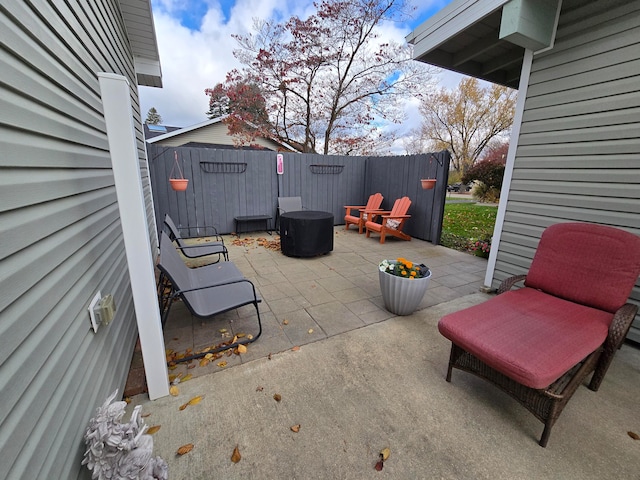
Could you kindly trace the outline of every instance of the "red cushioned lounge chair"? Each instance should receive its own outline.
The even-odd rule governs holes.
[[[545,426],[539,444],[546,447],[553,426],[567,402],[586,376],[594,372],[588,388],[597,391],[617,349],[621,346],[637,311],[637,306],[626,302],[640,272],[640,237],[616,228],[582,223],[562,223],[548,227],[543,233],[528,274],[511,277],[501,284],[497,296],[481,304],[443,317],[438,324],[439,331],[452,342],[452,346],[446,380],[451,381],[452,368],[456,368],[473,373],[493,383],[511,395],[533,413]],[[523,279],[524,287],[517,290],[510,289]]]

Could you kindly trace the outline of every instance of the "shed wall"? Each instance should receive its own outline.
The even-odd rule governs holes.
[[[636,0],[614,8],[608,8],[607,2],[586,2],[584,7],[560,18],[555,46],[552,50],[534,57],[514,166],[513,175],[493,282],[494,288],[509,275],[526,273],[543,229],[554,223],[573,221],[591,222],[619,227],[640,236],[640,134],[640,31],[640,1]],[[640,317],[637,317],[628,337],[640,343]],[[637,283],[630,298],[633,302],[640,303],[640,287]]]
[[[83,432],[96,407],[116,388],[123,390],[136,338],[137,330],[96,71],[116,73],[129,78],[138,145],[138,152],[152,243],[157,244],[149,177],[142,132],[133,58],[117,0],[83,1],[70,0],[65,2],[3,2],[0,12],[0,68],[3,80],[0,84],[0,232],[0,385],[0,478],[91,478],[87,469],[81,465],[84,449]],[[86,306],[97,290],[114,295],[117,311],[112,323],[93,334]]]
[[[161,145],[169,147],[176,147],[184,145],[188,143],[205,143],[223,145],[234,145],[233,137],[228,134],[228,126],[222,123],[217,123],[209,125],[167,138],[156,143],[157,145]],[[275,142],[265,138],[258,137],[254,141],[254,143],[261,146],[276,151],[282,147]]]

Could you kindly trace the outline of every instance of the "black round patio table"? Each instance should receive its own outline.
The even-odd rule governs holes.
[[[316,256],[328,253],[333,250],[333,233],[334,219],[333,214],[329,212],[309,210],[301,210],[283,213],[280,217],[280,234],[281,250],[284,255],[298,257],[307,257]]]

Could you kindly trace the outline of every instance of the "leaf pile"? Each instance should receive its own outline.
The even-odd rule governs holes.
[[[272,240],[269,240],[263,237],[260,237],[255,239],[251,238],[237,238],[232,241],[232,245],[236,246],[247,247],[261,246],[266,249],[274,251],[278,251],[281,249],[279,236]]]
[[[239,355],[248,352],[247,345],[240,344],[235,347],[224,350],[225,347],[229,347],[237,342],[241,338],[245,338],[252,339],[252,336],[244,333],[239,333],[232,338],[225,329],[221,329],[221,335],[230,339],[215,345],[208,346],[205,348],[194,352],[191,348],[187,348],[184,352],[177,352],[171,349],[166,349],[166,358],[169,370],[176,370],[177,364],[187,357],[194,355],[201,355],[203,356],[186,362],[188,370],[197,366],[192,362],[197,361],[198,366],[205,367],[210,363],[226,356]],[[193,377],[190,374],[180,379],[181,374],[176,375],[170,375],[169,380],[174,385],[184,382]],[[214,353],[213,351],[221,349],[223,350]],[[227,366],[225,361],[222,366]],[[222,364],[224,362],[219,362],[218,365]]]

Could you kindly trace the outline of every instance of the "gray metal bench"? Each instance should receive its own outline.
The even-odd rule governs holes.
[[[202,357],[208,353],[214,353],[236,347],[241,344],[247,344],[256,340],[262,333],[261,319],[258,304],[261,300],[252,282],[245,278],[238,268],[231,262],[222,262],[193,269],[187,268],[168,235],[162,231],[160,241],[160,256],[158,267],[161,273],[159,284],[159,297],[162,319],[162,323],[164,327],[173,302],[180,298],[194,316],[201,318],[208,318],[245,305],[253,304],[256,310],[258,322],[258,333],[251,338],[245,337],[235,343],[182,358],[178,361],[182,362]]]
[[[249,216],[238,216],[234,217],[236,225],[236,234],[240,235],[240,225],[245,225],[254,222],[264,222],[265,230],[271,236],[271,229],[269,228],[269,224],[272,218],[270,215],[251,215]],[[246,232],[250,231],[247,228]]]

